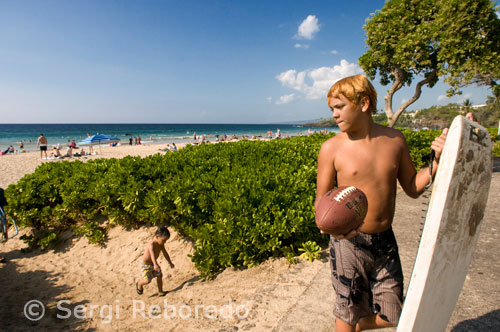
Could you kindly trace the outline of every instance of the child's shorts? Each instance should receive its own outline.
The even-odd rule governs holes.
[[[331,237],[330,244],[330,261],[332,276],[332,283],[336,293],[336,303],[334,309],[334,315],[338,318],[353,326],[363,317],[373,314],[378,314],[382,319],[397,325],[401,311],[403,290],[403,275],[396,240],[391,228],[385,232],[374,234],[359,233],[355,237],[348,240],[337,240]]]
[[[144,262],[141,266],[142,275],[145,281],[146,280],[149,284],[153,278],[157,277],[161,277],[162,275],[160,271],[156,271],[154,268],[153,264],[145,263]]]

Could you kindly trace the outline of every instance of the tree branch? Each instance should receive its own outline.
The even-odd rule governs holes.
[[[422,87],[430,82],[435,78],[438,69],[434,69],[429,73],[425,79],[417,83],[413,97],[411,98],[402,105],[400,107],[392,119],[389,119],[389,127],[393,127],[400,115],[405,111],[407,107],[416,101],[420,96]]]
[[[395,77],[395,80],[388,93],[384,98],[385,100],[385,112],[389,121],[390,122],[394,115],[392,108],[393,94],[403,87],[403,83],[406,76],[405,72],[400,68],[399,67],[395,69],[394,69],[392,73]]]

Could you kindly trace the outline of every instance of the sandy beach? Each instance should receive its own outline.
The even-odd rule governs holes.
[[[0,266],[0,283],[4,286],[0,295],[0,331],[68,331],[72,330],[91,331],[143,331],[147,330],[180,331],[333,331],[333,313],[334,293],[330,283],[329,266],[325,249],[322,259],[310,262],[299,259],[296,265],[288,265],[285,259],[271,259],[258,266],[244,270],[228,269],[212,280],[201,280],[188,256],[192,251],[192,244],[174,232],[166,247],[176,267],[170,270],[167,262],[161,257],[160,264],[164,273],[164,288],[170,292],[166,297],[157,297],[155,282],[146,287],[143,295],[136,295],[135,283],[140,277],[140,257],[145,243],[153,237],[155,229],[148,227],[129,231],[117,226],[108,233],[109,239],[103,247],[92,245],[84,238],[74,237],[71,231],[63,234],[61,243],[53,250],[23,253],[24,243],[17,237],[0,245],[0,254],[8,260]],[[460,297],[446,331],[492,331],[500,326],[500,289],[497,280],[500,269],[495,258],[500,248],[500,234],[498,230],[498,217],[500,213],[500,161],[497,157],[487,208],[477,248]],[[425,196],[413,201],[403,193],[398,193],[394,229],[399,245],[407,288],[417,249],[424,217],[421,206],[427,204]],[[32,172],[43,162],[38,152],[0,156],[0,188],[15,183],[24,175]],[[120,158],[127,155],[145,156],[160,152],[166,145],[102,147],[98,155],[86,158]],[[33,299],[39,301],[46,308],[42,319],[35,321],[26,318],[25,312],[30,312],[26,304]],[[31,312],[41,312],[41,307],[33,307]]]

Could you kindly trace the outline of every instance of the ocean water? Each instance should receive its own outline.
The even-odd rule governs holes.
[[[37,139],[42,132],[46,138],[50,146],[59,144],[64,145],[74,139],[77,143],[87,137],[87,134],[93,135],[98,133],[115,136],[121,139],[120,144],[128,144],[130,137],[140,136],[143,143],[153,143],[192,142],[194,132],[198,135],[206,135],[206,140],[215,140],[215,135],[235,135],[239,137],[244,135],[250,137],[254,136],[267,137],[268,130],[272,130],[274,136],[278,127],[282,137],[302,135],[307,135],[309,128],[297,125],[273,124],[0,124],[0,150],[5,150],[8,146],[13,145],[15,149],[19,149],[19,145],[22,140],[26,151],[36,150]],[[311,128],[311,130],[318,130],[323,128]]]

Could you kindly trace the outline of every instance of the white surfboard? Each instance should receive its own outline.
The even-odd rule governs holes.
[[[480,227],[487,201],[492,174],[492,149],[490,137],[485,128],[458,115],[450,127],[441,157],[433,188],[432,194],[417,255],[397,331],[420,332],[444,331],[452,314],[461,291],[478,237]]]

